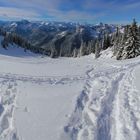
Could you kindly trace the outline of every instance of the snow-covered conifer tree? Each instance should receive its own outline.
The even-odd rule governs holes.
[[[127,59],[137,57],[139,54],[140,56],[140,39],[138,27],[136,22],[134,18],[132,25],[128,27],[128,30],[126,35],[126,30],[124,34],[127,36],[123,39],[123,43],[121,47],[120,45],[120,48],[117,54],[117,59]]]

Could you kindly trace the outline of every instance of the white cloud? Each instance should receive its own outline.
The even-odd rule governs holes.
[[[59,5],[59,4],[63,2],[65,0],[0,0],[1,1],[0,3],[4,3],[4,5],[8,5],[12,7],[25,8],[27,8],[37,10],[41,10],[45,11],[47,9],[56,9]]]
[[[64,2],[68,3],[72,1],[68,0],[26,0],[22,1],[18,0],[6,0],[8,1],[2,0],[5,4],[9,3],[12,1],[13,1],[10,6],[13,7],[19,7],[17,8],[1,8],[0,9],[0,16],[2,16],[6,18],[7,20],[10,16],[11,20],[13,18],[20,19],[24,17],[24,18],[29,19],[37,19],[35,18],[42,19],[40,18],[41,16],[43,20],[45,17],[50,20],[68,21],[74,21],[85,22],[90,20],[92,21],[99,17],[103,16],[105,14],[103,13],[95,13],[97,14],[90,13],[84,10],[81,11],[76,9],[70,9],[66,11],[60,10],[59,7],[63,2],[64,5]],[[26,10],[21,10],[17,9],[20,8],[21,8]],[[81,3],[80,3],[78,4],[83,4]],[[28,9],[28,13],[27,11]],[[32,11],[33,10],[35,11]],[[10,12],[11,11],[13,12]]]
[[[133,3],[126,4],[123,8],[126,10],[138,8],[140,7],[140,2],[131,2]]]
[[[103,9],[109,10],[107,9],[112,9],[117,6],[117,1],[116,0],[108,1],[108,2],[100,0],[84,0],[83,2],[83,6],[82,4],[83,8],[84,8],[88,10],[89,9],[94,9],[92,10],[96,9],[105,10]]]
[[[96,14],[98,13],[95,14],[86,12],[87,11],[75,11],[77,10],[65,11],[65,12],[58,10],[49,10],[48,12],[52,19],[62,21],[69,21],[78,22],[76,21],[80,22],[84,22],[88,21],[87,22],[91,21],[95,21],[96,19],[105,15],[105,13],[100,13]]]
[[[37,12],[33,11],[30,10],[30,11],[23,9],[14,8],[8,7],[0,7],[0,18],[5,19],[5,20],[8,19],[17,20],[22,19],[26,18],[24,19],[29,19],[34,20],[40,18],[40,16]]]

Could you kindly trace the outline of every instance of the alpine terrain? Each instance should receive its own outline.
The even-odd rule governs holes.
[[[140,77],[140,29],[135,20],[129,25],[109,25],[105,24],[93,25],[79,25],[72,23],[55,23],[29,22],[24,20],[16,22],[1,22],[0,37],[0,123],[0,140],[140,140],[140,89],[139,85]],[[40,39],[36,36],[39,35]]]

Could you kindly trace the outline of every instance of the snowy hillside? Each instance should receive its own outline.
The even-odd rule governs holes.
[[[139,74],[139,66],[140,62],[139,58],[127,61],[117,61],[105,59],[101,59],[97,60],[94,60],[93,65],[93,69],[90,70],[87,75],[88,75],[89,79],[87,79],[86,83],[81,93],[78,98],[74,111],[71,116],[64,130],[65,130],[64,139],[77,140],[135,140],[140,139],[139,131],[140,129],[140,112],[139,108],[140,104],[139,79],[140,81]]]
[[[6,49],[4,48],[0,45],[0,54],[6,56],[22,57],[26,57],[37,56],[37,55],[29,51],[26,51],[25,53],[24,49],[19,46],[15,44],[11,45],[13,44],[9,44],[7,48]]]
[[[43,58],[39,56],[23,57],[0,55],[0,67],[1,65],[0,76],[1,88],[0,95],[1,99],[0,104],[1,108],[0,123],[0,139],[5,140],[20,140],[24,139],[29,140],[33,139],[38,140],[46,140],[47,137],[50,140],[59,139],[59,135],[63,132],[63,128],[67,121],[69,116],[73,110],[77,97],[80,93],[86,78],[85,72],[90,69],[90,65],[87,65],[87,59],[82,58],[76,59],[69,59],[65,58],[57,59]]]
[[[33,55],[27,52],[28,55],[24,55],[24,51],[18,48],[17,49],[18,53],[23,55],[17,57],[9,51],[7,51],[8,55],[5,53],[0,54],[0,87],[0,140],[139,140],[140,138],[140,95],[139,80],[140,82],[140,58],[138,57],[134,59],[118,61],[111,57],[111,50],[105,51],[99,59],[95,59],[93,55],[86,56],[79,58],[62,58],[54,59]],[[4,52],[1,49],[0,52]]]

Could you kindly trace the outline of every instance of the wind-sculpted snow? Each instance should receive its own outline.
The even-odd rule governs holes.
[[[140,64],[140,62],[138,59],[136,60],[125,62],[115,62],[114,64],[105,62],[101,65],[103,69],[98,70],[99,65],[96,65],[95,69],[91,69],[91,70],[87,72],[87,77],[89,77],[86,82],[85,86],[83,90],[79,96],[76,104],[75,109],[70,118],[68,124],[64,128],[64,139],[65,137],[69,140],[140,140],[140,112],[139,108],[140,104],[139,92],[137,91],[135,86],[133,82],[134,81],[133,76],[133,72],[134,68]],[[103,63],[100,60],[99,63]]]

